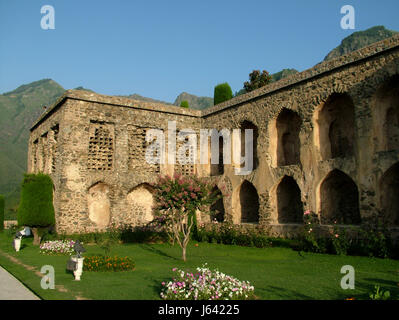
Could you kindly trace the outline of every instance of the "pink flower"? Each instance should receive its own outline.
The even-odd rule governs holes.
[[[340,236],[337,234],[335,234],[335,237],[338,238]]]
[[[306,210],[304,213],[304,215],[309,215],[311,213],[310,210]]]

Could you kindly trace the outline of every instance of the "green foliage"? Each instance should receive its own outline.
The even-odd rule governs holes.
[[[25,176],[22,184],[21,199],[17,217],[19,226],[42,227],[47,227],[55,224],[55,217],[53,203],[53,184],[51,178],[47,175],[39,173],[40,174],[25,174]]]
[[[334,250],[337,255],[347,255],[351,245],[351,240],[350,236],[348,236],[346,229],[342,227],[338,227],[337,225],[334,225],[334,229],[332,233],[332,245]]]
[[[255,228],[252,230],[248,230],[239,225],[235,225],[229,222],[218,223],[217,221],[206,225],[204,224],[199,225],[196,235],[193,234],[193,239],[199,242],[217,243],[221,244],[263,248],[272,246],[278,243],[273,241],[277,240],[268,236],[262,228]],[[280,239],[281,243],[285,242],[287,247],[291,247],[286,243],[289,241]]]
[[[0,195],[0,231],[3,231],[4,229],[4,213],[5,203],[4,196],[2,195]]]
[[[233,94],[230,85],[226,82],[227,83],[218,84],[214,89],[214,105],[216,105],[223,102],[231,99],[232,97],[233,99]]]
[[[369,294],[370,299],[373,300],[386,300],[390,299],[390,291],[384,291],[384,290],[379,287],[381,286],[375,285],[374,290],[374,291]]]
[[[308,252],[322,253],[326,253],[328,245],[325,238],[320,237],[320,225],[318,216],[313,212],[306,210],[303,217],[304,224],[302,234],[299,239],[300,241],[300,250]]]
[[[272,78],[270,74],[265,70],[262,71],[262,73],[258,70],[253,70],[249,75],[249,81],[244,82],[244,88],[246,92],[250,92],[257,89],[262,87],[272,82]]]
[[[181,100],[180,107],[189,108],[189,104],[187,100],[183,100],[182,102]]]

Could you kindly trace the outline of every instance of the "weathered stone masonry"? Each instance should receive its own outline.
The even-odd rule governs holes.
[[[399,35],[336,59],[322,63],[310,69],[203,111],[191,110],[80,91],[68,91],[32,126],[29,144],[28,171],[50,173],[54,182],[54,202],[58,231],[67,233],[100,230],[112,224],[143,224],[151,220],[152,192],[149,183],[154,182],[159,173],[197,174],[210,177],[220,189],[224,188],[228,196],[215,206],[223,214],[216,217],[239,224],[269,226],[278,234],[290,234],[298,227],[304,210],[312,210],[320,215],[321,223],[328,225],[335,221],[341,224],[359,224],[365,218],[376,213],[382,213],[394,230],[398,230],[399,220]],[[153,128],[164,130],[167,143],[168,120],[177,122],[177,131],[190,128],[199,134],[200,129],[254,128],[255,170],[247,176],[234,175],[235,164],[221,166],[213,165],[147,164],[145,160],[146,130]]]

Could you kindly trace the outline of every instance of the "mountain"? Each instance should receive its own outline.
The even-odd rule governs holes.
[[[43,105],[50,106],[65,90],[61,86],[51,79],[44,79],[23,85],[12,91],[0,95],[0,143],[1,147],[0,156],[0,194],[4,194],[6,198],[6,218],[11,209],[15,207],[19,200],[19,195],[20,185],[23,178],[23,174],[26,170],[28,140],[30,127],[43,111]]]
[[[184,92],[183,91],[176,99],[174,103],[174,105],[180,106],[180,104],[183,100],[188,101],[189,104],[189,108],[192,109],[202,110],[211,106],[213,106],[213,98],[209,97],[200,97]]]
[[[159,100],[154,99],[142,96],[138,94],[133,94],[129,95],[121,96],[119,97],[123,97],[131,99],[138,100],[142,101],[155,103],[166,104],[171,105],[171,103],[166,102]]]
[[[284,69],[279,72],[275,73],[271,75],[272,77],[272,81],[278,81],[293,74],[295,74],[299,72],[298,70],[294,69]]]
[[[327,54],[324,60],[325,61],[333,59],[351,52],[367,46],[371,44],[393,36],[399,32],[386,29],[384,26],[376,26],[363,31],[355,32],[349,36],[343,39],[340,45]]]

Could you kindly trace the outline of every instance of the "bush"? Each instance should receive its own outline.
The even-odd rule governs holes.
[[[53,241],[47,241],[41,244],[40,247],[40,253],[50,255],[71,255],[75,252],[74,249],[75,241],[73,240],[55,240]]]
[[[20,205],[18,209],[17,218],[19,226],[27,226],[32,227],[34,235],[34,244],[39,245],[41,236],[40,233],[40,228],[45,228],[55,224],[55,217],[53,203],[53,184],[50,176],[41,173],[37,174],[25,174],[25,176],[22,184]]]
[[[254,299],[254,288],[248,281],[241,281],[233,277],[220,272],[216,269],[211,271],[206,265],[196,268],[196,273],[182,271],[174,267],[172,271],[176,273],[177,277],[167,283],[163,282],[162,284],[163,288],[160,294],[161,298],[167,300],[235,300]]]
[[[223,83],[216,86],[215,85],[214,92],[214,105],[216,105],[225,101],[229,100],[233,98],[233,94],[231,88],[228,83]]]
[[[0,231],[3,231],[4,229],[4,213],[5,203],[4,196],[2,195],[0,195]]]
[[[83,271],[112,271],[116,272],[117,271],[130,271],[134,270],[135,266],[134,262],[131,258],[127,257],[119,257],[115,256],[113,257],[105,256],[99,255],[101,256],[91,256],[85,257],[83,265]]]
[[[55,220],[53,204],[53,184],[51,179],[48,175],[40,174],[26,174],[22,184],[21,195],[21,201],[18,210],[17,220],[19,226],[42,227],[46,227],[55,224]]]
[[[189,104],[188,101],[184,100],[180,103],[180,107],[187,108],[189,108]]]

